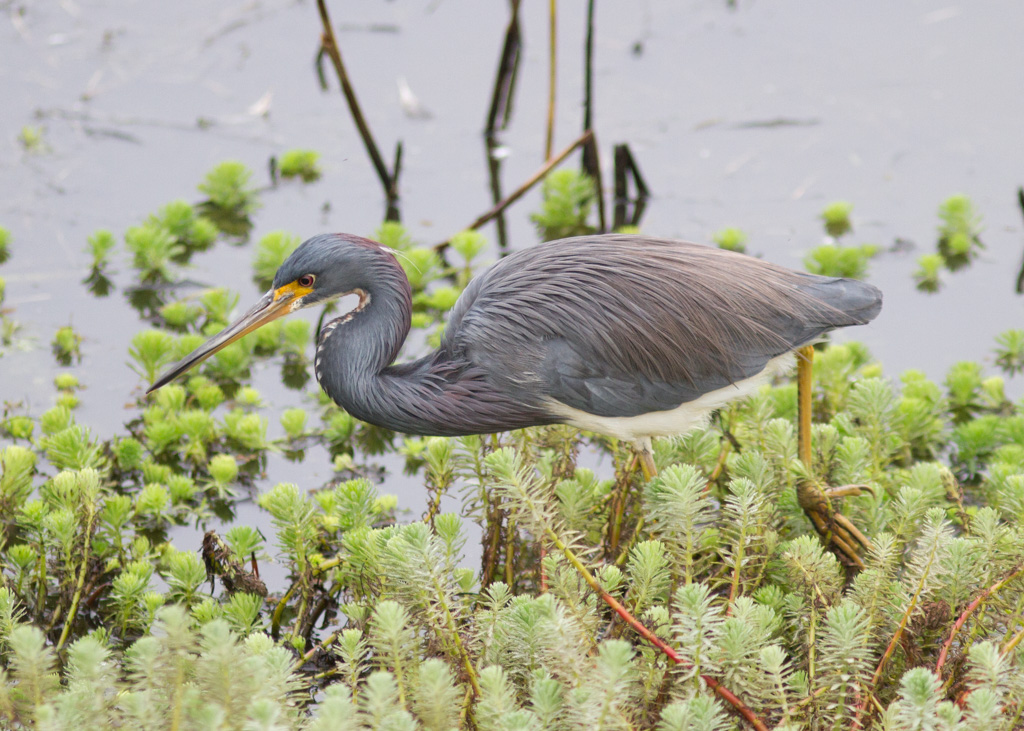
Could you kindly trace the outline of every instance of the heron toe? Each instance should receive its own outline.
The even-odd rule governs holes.
[[[846,516],[835,510],[831,502],[832,498],[861,495],[865,492],[874,494],[873,490],[865,485],[851,485],[836,487],[824,486],[810,479],[803,478],[797,484],[798,503],[808,516],[818,533],[853,565],[860,569],[865,568],[859,549],[870,552],[873,548],[871,542]]]

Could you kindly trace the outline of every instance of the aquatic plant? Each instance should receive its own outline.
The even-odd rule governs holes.
[[[75,331],[71,326],[63,326],[56,331],[51,344],[53,353],[58,362],[62,365],[70,365],[73,361],[77,361],[81,359],[81,344],[83,340],[82,336]]]
[[[225,161],[217,165],[209,171],[198,187],[199,192],[205,195],[213,207],[240,217],[247,217],[259,207],[258,192],[250,186],[251,171],[240,161]]]
[[[265,289],[269,287],[277,270],[288,256],[297,248],[300,242],[300,238],[286,231],[279,230],[270,232],[262,237],[257,244],[254,262],[254,277],[260,287]]]
[[[594,184],[591,178],[578,170],[566,168],[552,171],[544,180],[542,188],[542,201],[541,210],[530,217],[536,228],[540,239],[545,241],[590,233],[595,229],[587,222],[596,197]]]
[[[939,207],[939,238],[937,244],[938,253],[942,256],[947,266],[952,272],[969,264],[983,246],[980,237],[982,218],[975,210],[972,202],[968,196],[960,194],[948,197]]]
[[[879,252],[879,246],[871,244],[864,244],[857,246],[844,246],[829,244],[824,244],[811,250],[804,258],[804,266],[808,272],[825,276],[861,279],[866,278],[868,271],[868,262]]]
[[[746,251],[747,234],[740,229],[735,227],[727,227],[715,232],[712,236],[712,240],[720,248],[741,253]]]
[[[319,166],[320,153],[309,149],[292,149],[283,153],[278,160],[278,168],[282,177],[286,178],[299,177],[305,182],[311,182],[316,180],[322,175]]]
[[[96,231],[87,238],[87,248],[92,258],[92,268],[98,269],[106,265],[110,253],[116,245],[116,241],[112,232],[106,229],[101,229]]]
[[[854,204],[841,200],[828,203],[820,215],[827,233],[831,236],[838,238],[852,231],[852,224],[850,218]]]
[[[918,266],[913,275],[917,288],[921,291],[931,293],[937,292],[941,285],[941,271],[945,266],[945,260],[941,254],[933,253],[921,255],[917,260]]]
[[[9,230],[0,225],[0,264],[6,263],[10,256],[10,246],[12,237]]]

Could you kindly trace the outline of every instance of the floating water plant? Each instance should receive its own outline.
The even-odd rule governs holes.
[[[467,265],[471,264],[482,251],[486,248],[487,242],[486,237],[478,231],[472,230],[465,230],[453,236],[450,243],[452,249],[458,253],[464,260]]]
[[[21,128],[18,136],[18,140],[26,152],[34,154],[41,154],[48,151],[49,147],[45,139],[45,132],[42,126],[36,126],[26,125]]]
[[[917,288],[924,292],[933,293],[938,291],[941,285],[941,272],[945,265],[945,258],[940,254],[934,253],[921,255],[917,261],[918,267],[913,275]]]
[[[726,227],[716,232],[712,235],[712,239],[720,248],[745,254],[748,235],[739,228],[732,227]]]
[[[129,353],[134,363],[130,365],[134,370],[146,379],[147,383],[152,383],[164,367],[172,361],[174,356],[173,339],[170,335],[160,330],[150,329],[136,334],[133,338]]]
[[[937,246],[939,254],[944,258],[946,265],[952,272],[969,264],[983,246],[980,237],[982,218],[975,210],[972,202],[968,196],[959,194],[948,197],[939,207],[939,217],[941,221]]]
[[[81,359],[81,344],[83,340],[82,336],[76,332],[71,326],[64,326],[57,330],[51,343],[53,353],[59,364],[66,366]]]
[[[254,212],[259,204],[257,191],[250,186],[251,172],[244,164],[238,161],[227,161],[219,164],[209,171],[198,187],[199,192],[205,195],[211,205],[223,211],[244,218]]]
[[[301,241],[297,236],[281,230],[271,232],[261,237],[257,244],[254,262],[254,277],[261,288],[268,288],[273,281],[274,275],[283,262],[295,249]]]
[[[165,229],[177,243],[181,244],[188,252],[206,250],[216,239],[218,232],[216,225],[208,218],[197,214],[192,205],[183,200],[176,200],[163,206],[158,213],[149,217],[147,223]]]
[[[0,226],[0,264],[5,263],[10,257],[10,246],[12,238],[10,232],[2,226]]]
[[[996,338],[995,364],[1004,372],[1011,376],[1024,371],[1024,330],[1018,329],[1011,329],[999,334]]]
[[[142,281],[147,282],[170,281],[172,277],[171,267],[174,261],[185,254],[186,249],[175,238],[170,231],[160,224],[151,222],[130,228],[125,232],[125,243],[133,256],[133,265],[138,272]]]
[[[857,246],[844,246],[828,244],[824,244],[811,250],[804,258],[804,265],[806,270],[811,273],[826,276],[862,279],[867,275],[869,261],[878,253],[879,247],[870,243]]]
[[[835,201],[830,203],[825,207],[820,215],[825,227],[827,233],[831,236],[838,238],[852,231],[852,225],[850,217],[853,208],[853,204],[847,201]]]
[[[587,223],[595,200],[596,193],[593,181],[585,174],[576,170],[567,168],[553,171],[544,180],[542,188],[542,209],[530,217],[536,227],[541,240],[546,241],[590,233],[594,229]]]
[[[92,258],[92,269],[99,269],[105,266],[108,262],[108,258],[110,253],[116,245],[116,239],[111,231],[104,229],[100,229],[91,234],[87,239],[87,249]]]
[[[281,155],[278,161],[278,168],[282,177],[287,178],[299,177],[306,183],[317,180],[321,175],[319,164],[320,153],[309,149],[291,149]]]

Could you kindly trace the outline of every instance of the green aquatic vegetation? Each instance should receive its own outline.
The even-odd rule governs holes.
[[[542,187],[542,202],[540,211],[530,216],[542,241],[546,241],[591,233],[595,230],[587,223],[596,197],[594,182],[584,173],[574,169],[564,168],[552,171],[545,177]]]
[[[43,154],[51,149],[45,139],[45,129],[41,126],[24,125],[21,129],[18,135],[18,141],[26,152],[33,154]]]
[[[374,240],[389,248],[401,251],[405,251],[412,248],[414,244],[411,236],[405,226],[396,221],[383,221],[373,234]]]
[[[286,231],[279,230],[268,233],[258,240],[254,262],[254,278],[259,286],[264,289],[269,288],[276,272],[284,261],[301,243],[300,238]]]
[[[310,149],[292,149],[283,153],[278,161],[278,168],[282,177],[287,178],[299,177],[306,183],[317,180],[322,175],[319,165],[319,153]]]
[[[921,291],[929,293],[936,293],[942,285],[941,272],[945,265],[945,260],[940,253],[923,254],[917,259],[918,266],[913,275],[917,288]]]
[[[171,265],[186,253],[186,249],[167,228],[153,221],[129,228],[125,233],[125,243],[132,255],[133,266],[139,273],[141,280],[148,283],[166,281],[171,281],[172,277]]]
[[[474,230],[465,230],[454,235],[451,240],[450,244],[452,249],[460,255],[468,267],[476,257],[486,248],[487,244],[486,237],[478,231]]]
[[[747,234],[740,229],[735,227],[726,227],[716,232],[712,235],[712,240],[719,248],[740,253],[745,253],[748,239]]]
[[[447,286],[443,286],[433,290],[427,295],[419,299],[419,303],[429,308],[443,312],[450,310],[458,299],[461,294],[461,290],[455,287]]]
[[[259,207],[258,191],[250,186],[251,171],[240,161],[225,161],[217,165],[209,171],[198,187],[199,192],[206,196],[210,204],[214,207],[243,218],[254,212]]]
[[[30,417],[24,416],[11,416],[0,423],[4,433],[12,439],[31,439],[35,426],[34,422]]]
[[[174,341],[171,335],[160,330],[150,329],[137,333],[132,339],[129,354],[133,362],[128,365],[149,383],[154,382],[164,367],[172,362],[175,356],[173,345]]]
[[[853,208],[853,204],[847,201],[839,200],[827,204],[820,215],[825,227],[826,232],[831,236],[838,238],[852,231],[852,223],[850,217]]]
[[[174,329],[183,330],[195,324],[203,313],[203,309],[194,302],[184,301],[177,301],[168,303],[160,307],[159,313],[168,326]]]
[[[218,331],[228,324],[232,310],[237,306],[240,299],[239,294],[223,288],[210,288],[201,294],[199,300],[205,311],[207,325],[204,329],[204,334],[211,335]],[[207,330],[214,330],[208,333]]]
[[[867,276],[869,260],[879,252],[879,246],[872,244],[864,244],[857,246],[844,246],[829,244],[824,244],[813,249],[804,257],[804,267],[810,273],[824,276],[863,279]]]
[[[0,264],[6,263],[10,257],[11,243],[12,237],[10,231],[4,227],[0,225]]]
[[[301,437],[305,433],[308,415],[304,409],[298,408],[294,408],[283,411],[280,418],[281,424],[288,438],[293,440]]]
[[[443,274],[443,263],[437,252],[430,248],[420,247],[414,247],[403,251],[398,260],[409,280],[414,293],[420,292],[431,282]]]
[[[58,363],[65,366],[81,360],[81,344],[84,338],[70,326],[63,326],[57,330],[51,342],[52,351]]]
[[[194,207],[186,201],[179,199],[166,204],[155,214],[148,217],[147,224],[167,231],[176,243],[184,247],[184,252],[201,251],[207,249],[215,242],[219,230],[210,219],[196,213]]]
[[[1006,374],[1012,376],[1024,371],[1024,330],[1018,329],[1010,329],[996,336],[995,361],[996,365]]]
[[[938,253],[943,257],[946,265],[951,271],[955,271],[969,264],[984,246],[979,238],[982,228],[982,218],[975,210],[972,202],[968,196],[960,194],[948,197],[940,206],[938,212],[941,222],[938,229],[939,237],[937,244]]]

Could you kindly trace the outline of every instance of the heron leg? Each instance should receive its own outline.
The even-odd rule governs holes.
[[[650,437],[645,437],[634,440],[634,446],[642,472],[646,481],[651,481],[658,473],[653,456],[653,449],[652,442]]]
[[[833,508],[831,499],[874,492],[868,486],[852,485],[837,487],[826,487],[809,477],[798,480],[797,489],[798,503],[808,516],[818,533],[854,565],[861,569],[865,567],[859,555],[859,549],[872,550],[872,543],[849,519]],[[812,375],[813,349],[810,345],[798,350],[798,456],[810,472],[813,458],[811,439]]]

